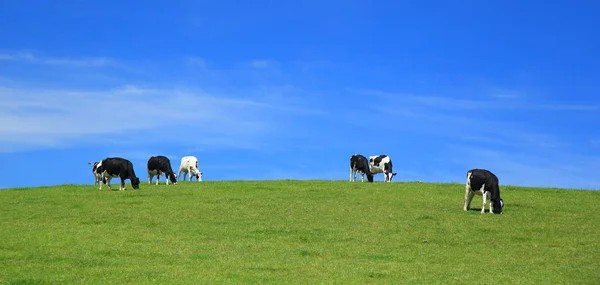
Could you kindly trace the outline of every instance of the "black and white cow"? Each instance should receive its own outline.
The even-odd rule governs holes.
[[[490,197],[489,208],[489,213],[502,214],[503,206],[503,201],[500,196],[499,180],[498,180],[497,176],[488,170],[482,169],[472,169],[467,172],[467,176],[463,210],[468,212],[472,200],[475,194],[482,196],[483,201],[481,211],[482,215],[485,212],[486,198]]]
[[[370,170],[373,175],[380,173],[384,173],[384,182],[391,182],[393,177],[398,173],[394,173],[392,167],[392,162],[389,156],[385,155],[379,155],[377,156],[370,156],[369,159]]]
[[[156,185],[160,184],[159,183],[159,179],[161,174],[165,176],[167,186],[170,180],[173,184],[177,184],[177,179],[172,169],[170,161],[167,157],[163,156],[152,156],[147,163],[148,179],[148,183],[151,184],[152,180],[155,175],[157,176]]]
[[[363,155],[359,154],[353,154],[350,159],[350,182],[356,181],[357,174],[360,173],[361,175],[361,182],[364,182],[364,176],[366,173],[368,182],[373,182],[373,175],[370,170],[368,161]]]
[[[101,183],[102,179],[102,172],[101,161],[97,161],[95,162],[88,162],[88,164],[93,166],[92,168],[92,172],[94,176],[94,184],[98,184]]]
[[[185,181],[186,177],[186,176],[189,172],[189,180],[187,181],[191,181],[192,177],[196,177],[197,181],[200,182],[202,181],[203,172],[199,171],[198,164],[198,159],[194,156],[184,156],[181,160],[180,166],[178,171],[177,178],[179,178],[182,172],[184,173],[183,178]]]
[[[111,189],[110,182],[112,178],[120,177],[120,190],[123,191],[125,190],[125,180],[129,179],[133,189],[139,189],[140,181],[136,175],[134,170],[133,165],[129,160],[118,157],[114,157],[112,158],[106,158],[100,162],[102,169],[102,183],[100,183],[100,191],[102,188],[102,184],[106,184],[109,189]]]

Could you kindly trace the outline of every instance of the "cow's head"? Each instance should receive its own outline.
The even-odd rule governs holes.
[[[133,177],[132,179],[131,177],[131,182],[133,189],[139,189],[140,183],[140,179],[137,177]]]
[[[195,173],[197,174],[195,175],[198,182],[202,181],[202,179],[203,173],[201,172],[197,172],[199,173]]]
[[[374,177],[373,174],[369,173],[365,174],[367,175],[367,178],[368,182],[372,182],[374,181]]]
[[[493,210],[492,210],[494,214],[502,214],[503,206],[503,200],[501,199],[497,200],[493,200],[491,201],[492,203]]]
[[[172,182],[170,183],[177,184],[177,178],[175,174],[173,173],[172,173],[168,175],[168,179]]]
[[[385,174],[387,177],[387,181],[390,182],[391,182],[393,177],[397,175],[397,173],[385,173]]]

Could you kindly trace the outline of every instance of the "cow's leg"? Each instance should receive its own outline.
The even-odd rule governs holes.
[[[470,193],[470,179],[471,173],[468,173],[466,182],[465,183],[465,193],[464,198],[463,209],[464,211],[468,211],[470,208],[470,204],[472,197],[472,196]]]
[[[102,180],[101,180],[99,184],[100,184],[99,190],[102,190],[102,184],[104,184]]]
[[[189,168],[188,169],[187,174],[189,174],[189,182],[193,181],[192,180],[192,171],[191,167]]]
[[[153,176],[154,176],[149,170],[148,173],[148,184],[151,184],[152,182]]]
[[[489,192],[486,192],[488,197],[487,198],[488,202],[489,200],[489,212],[490,214],[493,213],[492,208],[492,203],[493,205],[491,198],[491,192],[487,191]]]
[[[353,172],[352,168],[350,168],[350,172],[349,179],[350,182],[353,182]]]
[[[474,198],[475,194],[475,192],[471,190],[467,190],[467,192],[465,195],[465,200],[464,211],[466,211],[470,210],[470,206],[473,198]]]
[[[159,171],[157,171],[157,172],[156,176],[157,174],[156,185],[159,185],[159,181],[161,172]]]
[[[121,173],[119,176],[120,180],[120,186],[119,190],[121,191],[125,191],[125,185],[126,175],[125,173]]]
[[[482,215],[485,211],[486,201],[487,195],[485,191],[485,185],[484,183],[479,191],[482,193],[482,206],[481,213]]]
[[[112,190],[110,183],[110,182],[112,178],[112,176],[111,178],[110,176],[106,178],[106,184],[109,190]]]
[[[464,207],[463,210],[466,211],[470,210],[470,206],[473,198],[474,198],[475,194],[475,192],[471,190],[470,185],[469,184],[466,188],[465,193],[464,203]]]

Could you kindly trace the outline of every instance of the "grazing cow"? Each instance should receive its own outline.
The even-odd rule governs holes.
[[[189,180],[190,182],[192,178],[192,174],[196,178],[198,182],[202,181],[202,177],[203,173],[199,171],[198,164],[198,159],[194,156],[186,156],[182,157],[181,162],[178,173],[177,177],[178,179],[183,171],[184,174],[183,179],[185,180],[186,175],[189,173]]]
[[[367,175],[368,182],[373,182],[373,174],[370,172],[368,160],[363,155],[359,154],[353,154],[350,159],[350,182],[356,181],[357,174],[360,173],[361,175],[361,182],[364,182],[364,175]]]
[[[157,176],[156,185],[160,184],[159,183],[159,179],[161,174],[165,176],[167,186],[170,180],[173,184],[177,184],[177,179],[172,169],[170,161],[167,157],[163,156],[153,156],[147,161],[148,179],[148,183],[151,185],[152,179],[155,175]]]
[[[490,197],[489,208],[489,213],[502,214],[503,205],[503,201],[500,196],[499,181],[496,175],[488,170],[482,169],[472,169],[467,172],[466,187],[464,199],[464,205],[463,210],[468,212],[472,200],[475,194],[482,196],[483,201],[481,211],[482,215],[485,212],[486,198]]]
[[[111,188],[110,182],[112,178],[120,177],[120,190],[123,191],[125,190],[125,180],[129,179],[134,190],[135,189],[139,189],[140,181],[136,175],[134,170],[133,165],[129,160],[118,157],[112,158],[107,158],[101,161],[102,173],[102,183],[100,183],[100,191],[102,188],[102,184],[105,183],[110,190]]]
[[[392,162],[388,155],[380,155],[378,156],[370,156],[369,159],[370,170],[373,175],[380,173],[384,173],[384,182],[391,182],[393,177],[398,173],[394,173],[392,167]]]
[[[102,171],[101,161],[97,161],[93,163],[92,162],[88,162],[88,164],[93,166],[92,171],[92,172],[94,176],[94,184],[99,184],[102,180]]]

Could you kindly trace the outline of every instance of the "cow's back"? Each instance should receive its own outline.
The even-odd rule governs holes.
[[[184,168],[193,167],[197,168],[198,166],[198,159],[194,156],[183,156],[181,160],[181,167]]]

